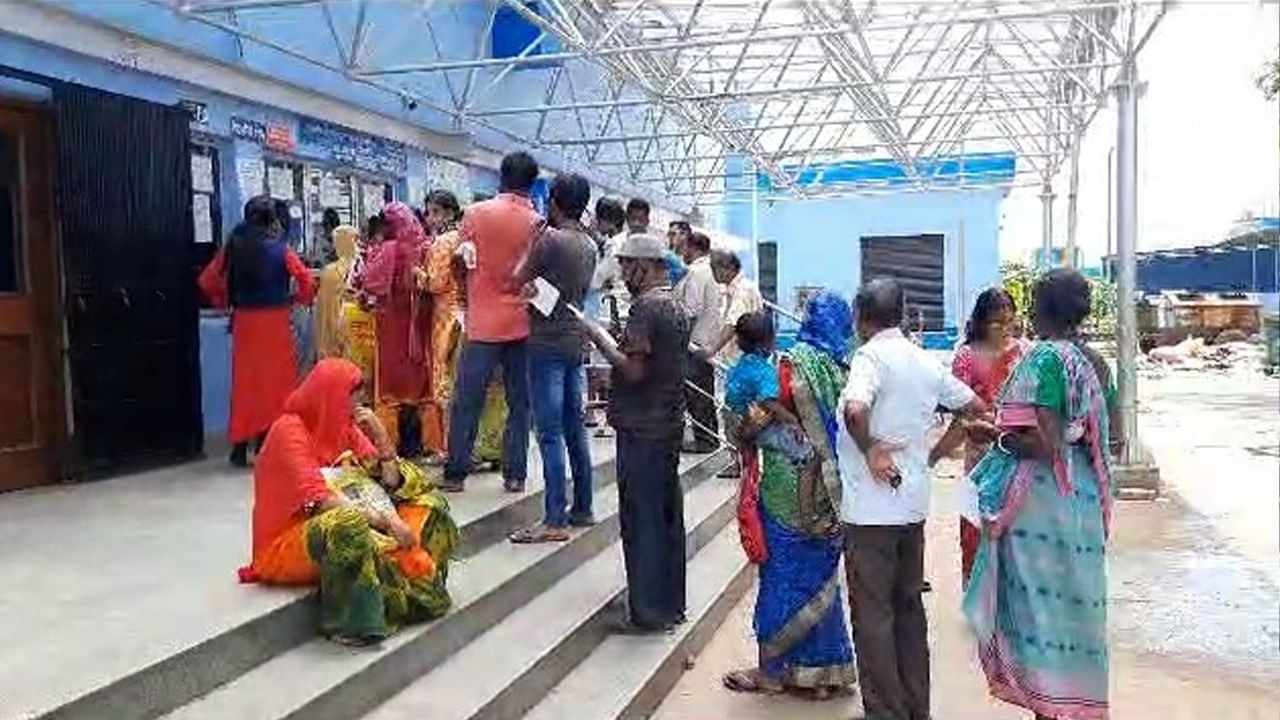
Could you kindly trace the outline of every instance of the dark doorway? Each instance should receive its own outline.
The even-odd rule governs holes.
[[[757,246],[759,289],[763,297],[771,303],[777,305],[778,277],[778,248],[775,242],[760,242]]]
[[[0,491],[58,481],[57,452],[66,433],[61,390],[62,366],[59,351],[60,326],[57,297],[56,255],[51,222],[52,204],[50,122],[42,109],[0,103]]]
[[[70,84],[56,86],[60,218],[66,281],[67,322],[77,474],[96,475],[192,458],[200,453],[203,439],[200,394],[189,114],[180,108],[167,107]]]
[[[918,318],[923,318],[923,330],[940,331],[944,329],[944,238],[940,233],[906,236],[866,236],[861,239],[861,277],[863,282],[878,277],[889,277],[898,281],[903,287],[906,297],[908,326],[914,328]]]

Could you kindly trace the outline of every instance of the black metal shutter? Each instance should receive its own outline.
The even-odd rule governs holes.
[[[944,251],[943,236],[939,234],[926,235],[862,237],[861,242],[861,277],[864,282],[877,277],[891,277],[902,285],[906,295],[908,327],[913,327],[917,312],[923,312],[924,330],[941,331],[944,324]]]
[[[82,473],[94,475],[192,458],[201,452],[203,436],[200,396],[197,296],[195,282],[188,114],[181,110],[65,83],[55,89],[59,159],[58,214],[63,251],[75,444]]]
[[[777,304],[778,274],[778,245],[773,242],[760,242],[757,246],[759,289],[763,297],[771,303]]]

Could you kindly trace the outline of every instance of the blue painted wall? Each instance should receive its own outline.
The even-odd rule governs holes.
[[[837,198],[802,200],[753,197],[749,190],[753,181],[742,160],[731,160],[726,181],[733,200],[721,208],[728,232],[760,242],[775,242],[778,247],[778,299],[785,308],[794,306],[797,287],[825,286],[850,298],[861,282],[861,237],[868,236],[940,234],[944,237],[944,314],[947,327],[961,327],[977,294],[999,281],[999,209],[1006,192],[999,188],[953,191],[848,196]],[[870,177],[863,169],[873,174],[886,172],[883,163],[847,163],[809,173],[802,181],[811,186],[827,182],[846,182]],[[757,179],[757,189],[768,189],[767,179]],[[1002,172],[1012,171],[1012,164],[999,163]],[[943,172],[953,164],[937,163]]]

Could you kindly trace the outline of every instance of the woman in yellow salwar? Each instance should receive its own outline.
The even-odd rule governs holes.
[[[345,357],[346,344],[344,322],[344,305],[355,302],[355,296],[351,285],[357,260],[359,230],[347,225],[340,225],[333,230],[332,236],[337,259],[321,270],[315,309],[315,333],[317,353],[320,358]]]
[[[369,410],[357,406],[355,397],[362,384],[359,368],[347,360],[323,359],[287,401],[283,415],[273,424],[255,467],[252,564],[240,571],[241,581],[285,585],[319,585],[321,631],[325,636],[345,644],[364,645],[379,642],[403,625],[443,616],[451,604],[446,585],[448,567],[459,533],[443,499],[433,491],[420,469],[395,457],[393,443]]]
[[[424,435],[437,441],[429,448],[439,459],[445,456],[446,421],[453,388],[453,381],[463,337],[463,309],[465,301],[465,284],[460,276],[465,270],[458,258],[460,239],[457,226],[463,216],[457,197],[447,190],[433,190],[428,196],[426,204],[428,225],[435,238],[419,276],[419,283],[431,297],[431,352],[430,363],[432,399],[425,424]],[[497,376],[491,381],[482,413],[474,453],[478,465],[495,466],[501,461],[502,443],[506,417],[506,406],[501,377]]]

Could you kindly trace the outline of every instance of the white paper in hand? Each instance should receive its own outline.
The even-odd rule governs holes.
[[[560,296],[560,290],[540,276],[532,280],[536,293],[528,302],[540,313],[546,317],[550,317],[555,308]]]
[[[964,474],[956,483],[956,498],[957,510],[960,516],[975,526],[981,526],[981,516],[979,506],[978,487]]]

